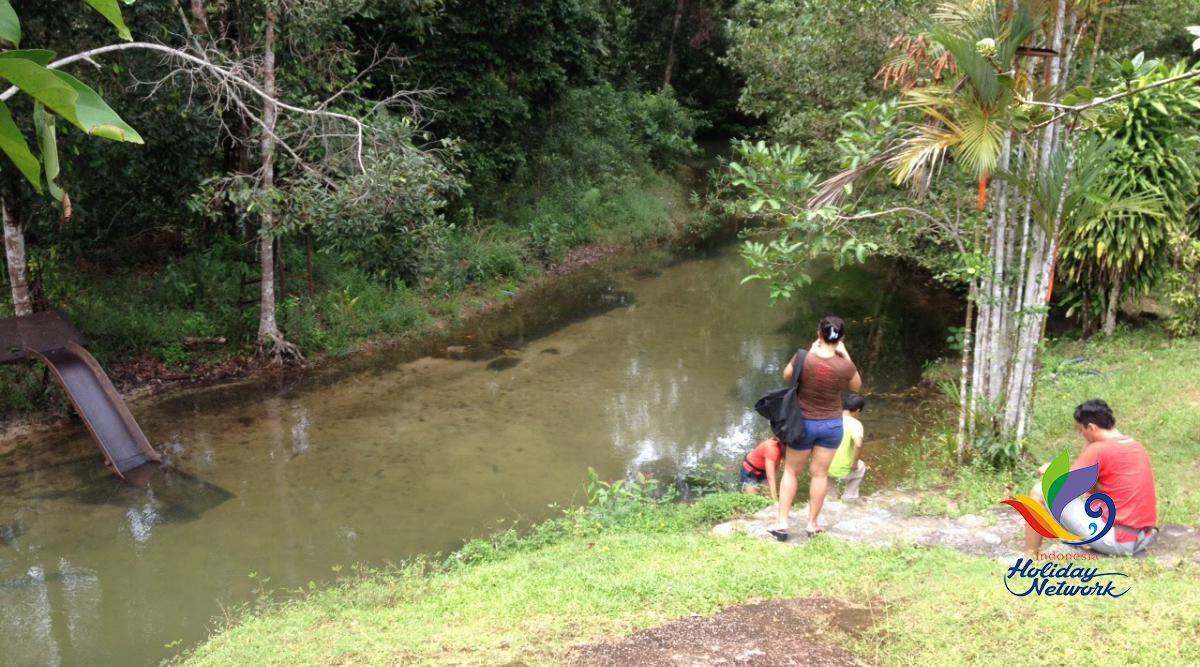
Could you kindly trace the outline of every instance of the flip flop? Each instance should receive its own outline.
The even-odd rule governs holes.
[[[781,542],[787,542],[789,538],[789,534],[787,530],[783,530],[769,529],[768,532],[776,539]]]
[[[806,529],[806,533],[808,537],[812,537],[823,534],[825,533],[825,529],[820,527],[815,530],[810,530]]]

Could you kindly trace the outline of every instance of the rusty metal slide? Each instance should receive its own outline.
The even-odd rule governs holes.
[[[66,341],[64,347],[50,350],[26,349],[27,354],[41,360],[48,366],[66,391],[77,412],[96,440],[115,472],[123,478],[127,472],[151,463],[161,463],[161,457],[154,450],[109,379],[93,356],[75,341]]]

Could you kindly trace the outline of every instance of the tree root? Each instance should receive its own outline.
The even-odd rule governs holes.
[[[298,346],[286,340],[280,332],[259,334],[257,353],[261,357],[270,356],[272,364],[282,365],[288,362],[293,362],[304,365],[305,359]]]

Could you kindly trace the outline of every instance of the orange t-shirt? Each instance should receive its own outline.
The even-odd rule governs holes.
[[[842,392],[857,372],[855,365],[841,356],[823,358],[810,351],[806,356],[802,371],[799,401],[803,418],[811,420],[829,420],[842,418]]]
[[[1086,446],[1072,467],[1076,469],[1098,464],[1097,486],[1099,491],[1108,495],[1113,499],[1116,509],[1116,523],[1127,528],[1140,529],[1157,525],[1157,502],[1154,477],[1149,457],[1143,445],[1132,439],[1127,438],[1122,440],[1107,440],[1094,442]],[[1117,531],[1115,536],[1118,541],[1132,541],[1137,537],[1125,531]]]
[[[770,438],[759,445],[746,456],[742,467],[748,472],[756,473],[765,472],[769,461],[771,465],[777,465],[782,459],[782,445],[777,438]]]

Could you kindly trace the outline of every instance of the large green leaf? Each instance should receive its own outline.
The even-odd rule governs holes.
[[[0,57],[0,77],[17,86],[20,90],[63,117],[74,121],[75,109],[79,95],[73,88],[58,78],[55,73],[32,59],[5,54],[11,57]]]
[[[64,192],[57,182],[60,171],[56,134],[55,121],[53,114],[46,112],[42,104],[34,103],[34,121],[47,184],[51,196],[61,202],[64,197]]]
[[[15,11],[8,0],[0,0],[0,38],[10,43],[14,46],[19,47],[22,34],[19,19]]]
[[[0,148],[34,187],[37,192],[41,192],[40,174],[41,166],[36,156],[34,156],[20,130],[16,125],[6,105],[0,100]]]
[[[102,15],[116,28],[118,33],[121,38],[127,41],[132,39],[131,34],[124,22],[118,1],[116,0],[83,0],[96,11]]]
[[[106,104],[96,92],[70,75],[59,71],[51,70],[36,62],[34,58],[42,58],[46,52],[34,51],[30,52],[11,52],[0,58],[0,77],[9,81],[50,110],[75,125],[88,134],[116,141],[143,143],[142,137]],[[26,54],[26,58],[11,54]]]
[[[52,74],[72,89],[77,95],[76,114],[73,122],[89,134],[112,140],[142,144],[143,140],[136,130],[127,124],[96,92],[70,75],[60,71],[53,71]]]
[[[0,53],[0,58],[11,59],[20,59],[29,60],[41,66],[47,66],[56,54],[54,51],[43,49],[26,49],[9,51]]]

